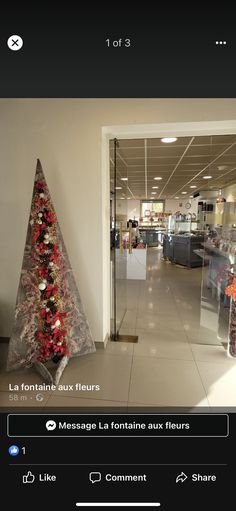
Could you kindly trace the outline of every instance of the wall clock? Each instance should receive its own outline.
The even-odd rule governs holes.
[[[190,209],[191,207],[191,203],[189,202],[188,201],[185,205],[186,210],[187,209]]]

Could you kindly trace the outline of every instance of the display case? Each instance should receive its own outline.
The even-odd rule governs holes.
[[[165,231],[165,229],[153,228],[148,227],[144,228],[143,227],[139,229],[140,237],[143,241],[148,247],[155,247],[163,244],[163,234]]]
[[[169,221],[170,213],[166,213],[162,212],[160,213],[156,213],[152,211],[146,211],[146,216],[139,218],[139,228],[140,236],[144,243],[146,243],[148,247],[156,247],[163,244],[163,233],[168,232],[168,225]]]
[[[213,338],[215,344],[223,344],[228,350],[229,355],[236,358],[236,305],[235,301],[236,297],[236,226],[235,222],[236,216],[236,203],[222,203],[217,206],[216,218],[217,222],[203,243],[204,257],[206,264],[203,269],[202,282],[202,319],[206,315],[206,311],[211,314],[211,322],[208,321],[208,339]]]
[[[143,228],[148,228],[146,227],[155,228],[160,228],[167,229],[170,213],[160,212],[162,213],[157,213],[153,211],[146,210],[144,216],[140,216],[139,219],[139,226]]]
[[[192,235],[188,233],[183,235],[177,234],[177,235],[168,233],[164,235],[163,244],[163,257],[170,260],[171,262],[185,266],[189,268],[197,267],[202,266],[202,258],[195,252],[201,248],[202,244],[204,241],[204,235]]]
[[[170,232],[177,234],[180,233],[184,233],[194,231],[198,229],[198,221],[195,214],[182,214],[178,213],[170,216],[168,220],[168,225],[167,229],[169,233]]]

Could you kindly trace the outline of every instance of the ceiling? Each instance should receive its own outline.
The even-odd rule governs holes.
[[[123,197],[139,199],[159,199],[188,197],[202,190],[218,190],[230,184],[236,183],[236,135],[186,137],[178,138],[174,143],[165,143],[158,139],[141,139],[119,140],[119,146],[117,152],[117,187],[121,187],[121,190],[117,190],[117,197]],[[110,145],[111,177],[114,187],[114,155],[113,140]],[[204,176],[212,176],[212,179],[203,179]],[[156,181],[154,177],[161,177],[162,179]],[[124,176],[129,181],[123,181]]]

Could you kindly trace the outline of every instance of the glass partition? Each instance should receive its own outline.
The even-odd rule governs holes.
[[[110,225],[110,232],[111,248],[110,252],[111,268],[111,339],[117,340],[127,308],[127,242],[126,238],[127,226],[127,168],[119,155],[118,144],[117,139],[110,142]]]
[[[234,288],[234,278],[236,267],[236,204],[223,202],[215,205],[214,216],[214,224],[206,235],[203,245],[203,262],[201,304],[201,308],[199,334],[199,338],[206,344],[217,344],[222,345],[231,352],[231,355],[235,356],[234,338],[236,331],[236,323],[233,317],[234,310],[232,300],[232,295]]]

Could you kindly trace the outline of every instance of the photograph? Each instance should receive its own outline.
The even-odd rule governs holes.
[[[130,409],[138,407],[229,407],[236,405],[236,99],[21,99],[4,99],[0,100],[1,231],[0,276],[0,404],[6,407],[110,407]]]

